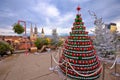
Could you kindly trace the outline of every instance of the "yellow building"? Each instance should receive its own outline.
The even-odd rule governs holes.
[[[117,31],[117,28],[116,23],[110,23],[109,26],[110,31],[113,32]]]

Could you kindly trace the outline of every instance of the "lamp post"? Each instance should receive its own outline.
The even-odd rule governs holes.
[[[54,69],[52,59],[52,54],[51,52],[50,57],[51,61],[49,70],[53,71]],[[48,52],[49,54],[51,50],[50,48],[46,48],[46,49]]]
[[[116,52],[115,55],[116,60],[115,65],[115,72],[112,73],[113,76],[118,77],[120,76],[120,75],[117,71],[117,57],[118,59],[117,53],[118,53],[120,52]]]
[[[25,36],[25,50],[26,48],[25,54],[28,55],[27,48],[27,41],[26,28],[26,21],[18,20],[18,24],[23,23],[24,23]]]

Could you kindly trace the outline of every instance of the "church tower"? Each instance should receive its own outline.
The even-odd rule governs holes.
[[[35,24],[34,33],[34,39],[37,39],[38,35],[37,26]]]
[[[57,31],[58,30],[54,29],[52,31],[52,38],[55,42],[59,40],[58,33],[57,35]]]
[[[37,30],[37,26],[35,24],[34,33],[35,34],[39,33],[38,32]]]
[[[43,39],[45,37],[44,30],[42,27],[41,36]]]
[[[36,40],[38,36],[37,26],[35,24],[34,31],[33,30],[32,23],[31,23],[30,36],[30,40]]]
[[[33,30],[32,23],[31,24],[30,35],[30,40],[32,40],[34,36]]]

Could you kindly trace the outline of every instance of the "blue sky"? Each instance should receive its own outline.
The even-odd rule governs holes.
[[[0,34],[7,35],[15,35],[15,34],[12,30],[12,25],[18,21],[19,20],[21,20],[26,21],[27,25],[27,33],[29,33],[30,29],[30,23],[32,23],[34,28],[35,24],[36,24],[38,28],[38,31],[41,32],[41,28],[44,28],[46,34],[51,34],[52,30],[52,29],[57,28],[57,31],[59,35],[64,34],[68,34],[71,30],[72,25],[74,21],[76,14],[77,13],[76,8],[78,5],[79,4],[81,8],[82,8],[80,12],[82,16],[82,18],[89,33],[91,33],[90,30],[94,30],[94,18],[89,15],[88,10],[94,11],[97,15],[98,17],[102,17],[104,22],[104,23],[108,23],[113,22],[117,23],[118,30],[120,31],[120,8],[119,3],[120,5],[120,0],[82,0],[0,0]]]

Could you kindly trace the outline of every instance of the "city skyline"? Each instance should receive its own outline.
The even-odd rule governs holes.
[[[104,2],[100,0],[62,0],[58,1],[54,0],[17,0],[10,0],[12,1],[6,0],[1,0],[0,3],[0,34],[7,35],[15,35],[15,34],[12,30],[12,25],[18,21],[18,20],[22,20],[26,21],[27,25],[27,33],[30,33],[30,24],[32,23],[34,28],[35,24],[36,24],[38,28],[38,31],[41,32],[41,29],[44,28],[45,34],[48,35],[52,34],[52,29],[57,28],[57,31],[59,35],[64,34],[69,34],[70,31],[76,15],[77,13],[76,8],[78,5],[79,4],[82,9],[81,9],[80,13],[82,16],[83,22],[84,22],[88,32],[91,33],[90,30],[94,30],[94,19],[93,17],[89,15],[88,10],[94,11],[97,15],[98,17],[102,17],[104,22],[107,24],[111,23],[112,22],[116,23],[118,28],[118,31],[120,31],[120,10],[120,5],[119,7],[120,1],[118,0],[105,0]]]

